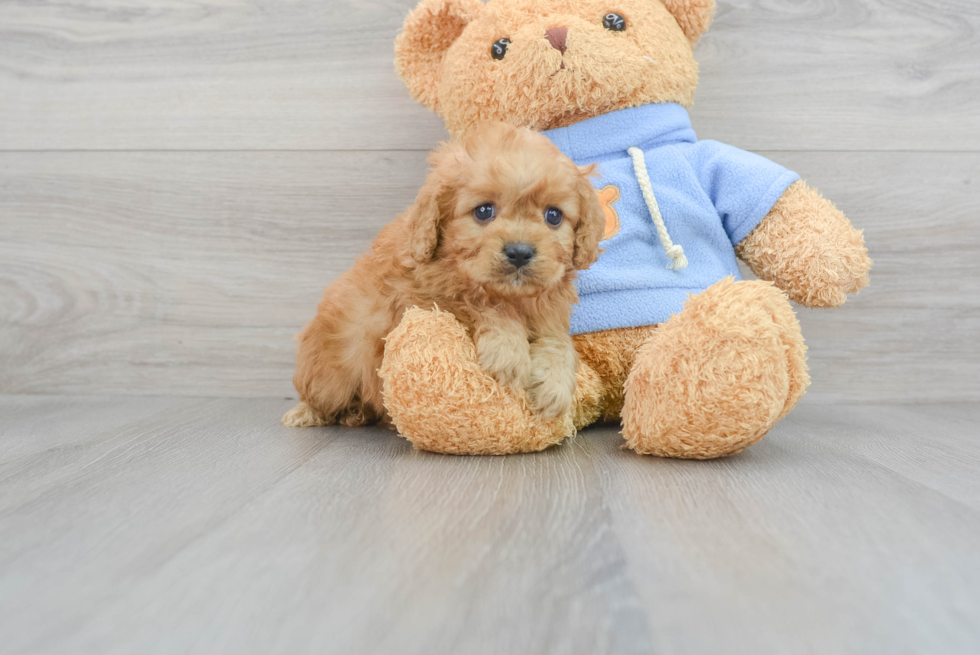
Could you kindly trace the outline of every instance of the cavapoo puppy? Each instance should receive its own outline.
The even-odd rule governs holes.
[[[385,338],[410,307],[436,307],[454,314],[474,339],[481,367],[503,384],[524,386],[534,410],[547,419],[569,411],[575,390],[575,353],[569,333],[571,307],[578,299],[573,283],[576,273],[595,262],[606,219],[590,179],[592,167],[579,168],[543,136],[501,123],[488,123],[472,129],[459,141],[442,145],[429,156],[430,172],[412,207],[382,230],[369,253],[360,257],[351,269],[327,287],[316,316],[300,334],[294,383],[301,401],[281,419],[285,426],[316,426],[337,423],[355,427],[385,418],[378,368],[382,365]]]

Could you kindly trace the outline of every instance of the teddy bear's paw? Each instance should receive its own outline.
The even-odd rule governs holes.
[[[301,401],[284,415],[281,420],[281,424],[288,427],[319,427],[333,424],[335,422],[323,416],[306,403]]]
[[[623,415],[623,433],[629,447],[644,454],[693,459],[708,459],[734,454],[757,442],[794,406],[809,384],[805,361],[805,349],[796,320],[784,294],[765,281],[736,282],[727,278],[687,302],[682,312],[659,327],[652,338],[641,348],[627,382]]]
[[[736,252],[761,279],[775,282],[793,301],[810,308],[838,307],[846,301],[848,294],[853,294],[868,286],[872,263],[865,245],[862,232],[854,228],[844,214],[816,191],[800,180],[787,189],[766,217],[736,248]]]
[[[530,347],[531,370],[528,391],[532,409],[543,419],[557,418],[567,413],[572,409],[576,391],[575,352],[570,339],[560,339],[542,338],[533,342]]]
[[[401,322],[387,337],[383,364],[379,372],[382,381],[385,408],[398,432],[418,449],[441,453],[465,455],[497,455],[539,451],[556,444],[575,433],[569,413],[549,421],[539,417],[532,411],[524,390],[501,385],[481,367],[473,341],[452,314],[440,311],[428,311],[414,308],[406,312]]]

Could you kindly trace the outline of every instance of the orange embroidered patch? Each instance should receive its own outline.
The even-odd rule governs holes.
[[[606,220],[605,227],[605,231],[602,240],[606,240],[616,235],[620,228],[620,222],[617,211],[612,205],[620,199],[620,191],[615,185],[608,185],[600,190],[597,190],[597,194],[604,211]]]

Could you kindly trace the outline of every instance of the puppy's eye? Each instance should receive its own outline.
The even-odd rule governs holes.
[[[496,60],[501,60],[504,58],[511,41],[507,38],[502,38],[493,43],[491,47],[491,57]]]
[[[477,221],[483,223],[491,221],[495,215],[495,206],[491,203],[485,203],[474,209],[473,214]]]
[[[549,207],[545,212],[544,216],[546,221],[549,225],[557,227],[562,223],[563,217],[562,211],[554,207]]]
[[[614,13],[607,13],[603,19],[603,26],[609,30],[618,32],[625,31],[626,25],[625,19],[620,14]]]

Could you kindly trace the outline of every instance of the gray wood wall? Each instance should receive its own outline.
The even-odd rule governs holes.
[[[100,393],[253,396],[292,395],[293,335],[311,315],[323,287],[365,249],[378,228],[410,203],[424,175],[424,154],[446,135],[438,119],[411,101],[392,70],[392,41],[414,0],[277,2],[266,0],[132,3],[0,1],[0,393]],[[692,117],[699,135],[753,150],[793,168],[837,203],[865,233],[875,263],[872,286],[839,310],[799,311],[811,351],[812,400],[853,401],[980,400],[980,3],[975,0],[732,0],[720,2],[715,26],[698,47],[703,77]]]

